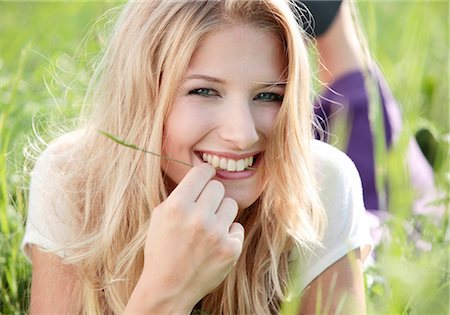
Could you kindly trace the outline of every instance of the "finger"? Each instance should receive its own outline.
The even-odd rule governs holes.
[[[196,203],[199,207],[206,210],[211,211],[212,214],[216,213],[222,201],[225,194],[225,189],[222,183],[216,180],[210,180],[206,185],[197,200]]]
[[[233,238],[242,246],[242,245],[244,241],[244,236],[245,232],[244,228],[240,223],[236,222],[233,222],[231,226],[229,232],[230,237]]]
[[[217,221],[218,219],[220,225],[223,226],[226,231],[229,232],[230,228],[236,217],[238,213],[238,205],[236,201],[234,199],[230,198],[223,198],[223,199],[216,213],[217,215]]]
[[[243,226],[239,223],[236,222],[231,224],[230,231],[230,236],[229,240],[233,253],[235,259],[239,259],[238,258],[242,252],[244,239],[244,230]]]
[[[173,191],[170,195],[174,197],[179,197],[184,200],[190,202],[195,202],[206,185],[215,174],[215,169],[210,165],[206,163],[201,164],[193,167],[186,175]]]

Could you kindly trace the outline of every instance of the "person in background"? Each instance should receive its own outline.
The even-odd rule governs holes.
[[[387,201],[383,193],[377,190],[375,170],[375,151],[374,124],[370,117],[370,106],[379,106],[375,103],[371,104],[368,86],[373,85],[381,106],[384,128],[385,143],[388,151],[399,136],[402,128],[402,119],[398,105],[381,71],[367,52],[357,21],[354,17],[356,8],[350,1],[332,0],[334,1],[297,1],[296,13],[301,19],[302,26],[309,35],[314,38],[318,54],[318,66],[319,78],[323,86],[322,90],[316,101],[315,108],[318,123],[324,131],[323,140],[332,143],[339,141],[345,145],[343,149],[355,164],[361,176],[365,206],[376,225],[377,218],[373,218],[372,215],[382,218],[386,217]],[[412,186],[417,193],[412,212],[419,214],[426,214],[436,210],[428,205],[436,196],[432,168],[420,149],[415,139],[411,139],[406,160]],[[346,139],[337,139],[333,133],[333,127],[344,121],[348,129]]]

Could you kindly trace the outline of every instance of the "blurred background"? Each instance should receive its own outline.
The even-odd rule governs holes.
[[[449,90],[449,3],[445,1],[393,1],[356,1],[364,32],[368,39],[369,47],[400,104],[404,122],[402,138],[415,137],[434,170],[436,185],[442,193],[436,201],[444,210],[444,215],[437,220],[423,215],[412,215],[410,198],[411,194],[404,168],[405,144],[401,141],[379,161],[378,167],[384,170],[388,180],[389,208],[392,215],[383,227],[390,238],[378,247],[374,263],[367,268],[366,285],[369,314],[449,314],[450,286],[450,263],[448,217],[450,201],[450,179],[449,154],[450,133]],[[70,127],[71,121],[80,110],[92,68],[107,38],[107,31],[116,12],[113,8],[122,3],[112,1],[0,1],[0,314],[20,314],[27,313],[31,268],[19,249],[26,216],[27,176],[33,161],[32,157],[52,136],[56,120]]]

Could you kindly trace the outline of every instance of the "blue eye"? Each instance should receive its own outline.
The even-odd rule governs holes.
[[[187,94],[191,95],[195,95],[207,97],[216,96],[218,96],[218,92],[212,89],[206,88],[199,88],[197,89],[192,90]]]
[[[265,92],[259,94],[254,97],[254,100],[258,101],[271,102],[282,102],[284,96],[276,93]]]

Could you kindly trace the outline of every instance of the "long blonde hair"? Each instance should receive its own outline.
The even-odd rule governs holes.
[[[202,300],[202,309],[213,314],[266,314],[276,312],[287,293],[290,254],[294,250],[310,252],[318,245],[325,223],[325,217],[317,196],[310,154],[310,142],[312,138],[312,109],[310,95],[310,76],[307,54],[300,30],[286,0],[199,0],[195,1],[153,0],[128,3],[119,19],[101,63],[93,79],[89,101],[93,106],[87,111],[81,127],[82,135],[72,149],[72,158],[66,169],[70,206],[76,222],[74,242],[68,245],[68,255],[66,262],[76,265],[82,285],[79,296],[82,313],[115,314],[123,311],[143,268],[143,248],[153,208],[168,196],[159,159],[121,146],[98,134],[97,130],[105,130],[127,141],[157,153],[161,152],[163,126],[183,75],[195,50],[202,39],[209,33],[234,24],[245,24],[275,34],[284,48],[287,62],[287,83],[284,100],[265,154],[267,169],[261,170],[267,180],[262,194],[256,203],[238,215],[238,221],[245,225],[246,235],[242,254],[235,266],[222,284]]]

